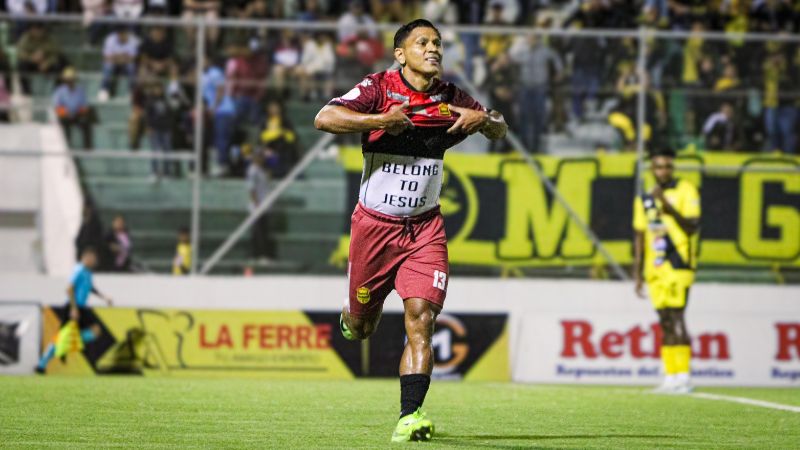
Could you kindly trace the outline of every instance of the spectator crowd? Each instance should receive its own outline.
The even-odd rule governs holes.
[[[391,32],[381,32],[376,24],[425,17],[439,24],[487,25],[484,34],[444,32],[446,78],[475,86],[487,104],[502,111],[529,152],[558,152],[547,137],[581,140],[598,128],[609,131],[613,140],[595,145],[629,151],[637,140],[638,92],[645,91],[643,139],[651,146],[696,144],[707,150],[797,152],[800,69],[800,44],[775,40],[744,40],[740,32],[790,36],[800,31],[800,2],[785,0],[594,0],[572,1],[544,0],[233,0],[6,0],[0,4],[12,17],[11,40],[16,48],[16,65],[23,93],[30,93],[33,75],[59,78],[52,103],[67,134],[79,127],[85,148],[93,148],[91,128],[100,118],[91,107],[120,97],[118,77],[124,79],[132,106],[127,126],[129,147],[138,150],[145,138],[150,150],[165,153],[194,147],[194,125],[204,120],[203,148],[208,149],[203,169],[215,176],[245,176],[254,161],[272,178],[284,176],[299,157],[303,143],[288,114],[287,101],[319,104],[357,83],[364,74],[385,69],[392,63]],[[12,18],[21,14],[47,14],[53,12],[82,13],[86,42],[102,51],[100,90],[91,99],[79,84],[81,73],[49,30],[60,25]],[[330,32],[296,28],[228,27],[212,24],[206,27],[202,77],[196,80],[196,30],[188,25],[178,28],[161,25],[113,25],[95,21],[104,15],[125,18],[156,16],[257,21],[273,19],[336,23]],[[506,33],[501,28],[514,25],[545,30],[632,30],[638,28],[685,31],[681,38],[647,39],[644,71],[637,70],[638,44],[637,38]],[[182,176],[179,165],[158,160],[151,165],[154,178]],[[9,120],[4,105],[12,85],[6,75],[0,79],[0,120]],[[197,118],[192,106],[197,88],[204,103],[205,116]],[[708,38],[707,31],[728,33],[725,40]],[[508,152],[509,145],[498,142],[489,151]],[[0,69],[11,64],[0,47]]]

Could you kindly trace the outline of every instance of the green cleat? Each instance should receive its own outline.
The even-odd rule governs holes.
[[[418,409],[413,413],[400,418],[392,436],[391,442],[425,441],[429,441],[432,437],[434,433],[434,426],[431,420],[427,419],[421,409]]]
[[[350,330],[344,322],[343,317],[343,315],[340,315],[339,326],[340,324],[340,330],[344,338],[351,341],[355,340],[355,338]]]

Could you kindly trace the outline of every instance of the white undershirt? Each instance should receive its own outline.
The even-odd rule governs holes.
[[[388,215],[403,217],[419,215],[432,209],[438,205],[442,183],[443,161],[439,159],[422,158],[411,156],[367,152],[364,157],[364,166],[359,197],[360,202],[369,209]]]

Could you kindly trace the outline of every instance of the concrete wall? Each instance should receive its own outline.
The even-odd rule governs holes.
[[[74,239],[80,226],[82,201],[77,170],[72,158],[58,155],[67,155],[68,151],[62,130],[58,125],[24,124],[0,125],[0,150],[9,150],[33,153],[40,150],[56,154],[44,157],[6,156],[0,155],[0,191],[6,195],[0,195],[0,271],[10,271],[36,273],[44,271],[54,275],[68,275],[74,262]]]

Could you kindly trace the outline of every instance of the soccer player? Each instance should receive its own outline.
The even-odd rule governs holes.
[[[176,251],[173,260],[173,264],[172,271],[173,275],[186,275],[190,273],[191,268],[192,251],[190,233],[188,227],[183,226],[178,229]]]
[[[674,177],[673,151],[664,150],[651,155],[651,169],[656,181],[655,189],[635,199],[633,225],[635,231],[634,254],[634,277],[636,281],[636,294],[644,299],[643,280],[647,283],[649,296],[658,315],[663,335],[661,353],[665,375],[664,383],[655,391],[665,393],[689,393],[692,389],[689,382],[691,351],[684,315],[690,287],[693,282],[696,265],[701,208],[698,190],[690,182]]]
[[[362,133],[364,164],[359,200],[351,219],[351,240],[349,254],[349,299],[344,306],[340,321],[341,332],[348,339],[367,339],[377,328],[385,297],[395,288],[403,300],[407,341],[400,363],[401,407],[400,418],[391,441],[430,440],[434,430],[433,424],[420,409],[428,390],[433,366],[432,337],[436,317],[444,303],[448,281],[448,257],[443,221],[438,204],[443,174],[444,151],[478,131],[491,140],[505,137],[507,126],[500,112],[487,109],[452,83],[441,81],[443,47],[440,33],[430,21],[418,19],[401,26],[394,36],[394,56],[401,68],[369,75],[351,90],[322,108],[315,119],[315,128],[332,133]]]
[[[70,320],[78,321],[81,338],[84,343],[92,342],[100,336],[101,330],[100,326],[92,321],[86,309],[89,294],[93,293],[103,300],[108,306],[112,306],[112,299],[102,294],[94,287],[92,279],[92,270],[97,266],[98,258],[96,250],[90,246],[82,251],[80,261],[76,266],[67,289],[68,299],[64,315],[61,319],[62,326]],[[36,368],[36,372],[44,374],[50,360],[54,357],[56,350],[55,341],[49,345]]]

